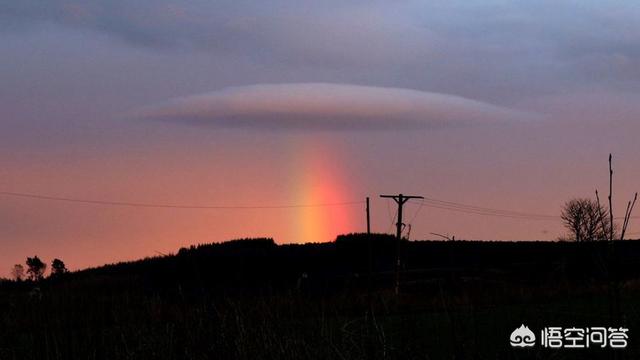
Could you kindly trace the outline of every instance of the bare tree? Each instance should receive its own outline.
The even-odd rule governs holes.
[[[633,200],[628,202],[626,210],[621,233],[620,240],[624,240],[624,238],[626,231],[628,227],[632,212],[634,208],[638,197],[638,193],[636,192],[634,196]]]
[[[608,217],[609,212],[600,205],[598,201],[585,198],[572,199],[566,202],[562,209],[561,217],[566,228],[569,230],[571,239],[578,242],[602,240],[606,240],[611,230],[611,223]],[[615,232],[615,223],[613,229]]]
[[[15,264],[11,270],[11,274],[13,279],[18,282],[24,280],[25,274],[25,270],[22,264]]]
[[[613,215],[612,199],[613,185],[613,177],[612,154],[609,154],[609,194],[608,198],[609,206],[609,223],[614,225],[613,227],[609,227],[609,231],[608,240],[613,241],[614,239],[615,225],[613,221],[614,216]],[[638,197],[638,193],[636,192],[633,198],[633,200],[628,202],[627,205],[620,235],[620,240],[624,240],[624,237],[629,224],[630,219]],[[596,189],[596,194],[597,204],[600,208],[600,201],[598,192]],[[605,224],[604,220],[601,215],[602,224],[602,228],[605,229]]]

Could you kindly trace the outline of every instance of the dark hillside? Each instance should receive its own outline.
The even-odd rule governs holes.
[[[341,235],[334,243],[277,246],[272,239],[247,239],[180,249],[177,254],[109,265],[67,274],[38,283],[0,283],[0,359],[378,359],[491,359],[554,358],[559,359],[612,358],[608,351],[595,349],[584,352],[512,349],[509,345],[509,333],[523,323],[537,330],[547,326],[626,326],[634,330],[640,322],[637,309],[640,304],[640,240],[609,243],[433,241],[402,241],[401,249],[400,295],[394,294],[397,241],[388,235]],[[616,358],[636,358],[640,353],[633,331],[628,348]]]
[[[80,271],[68,275],[64,282],[83,282],[92,277],[101,278],[128,279],[124,282],[138,282],[147,289],[161,291],[175,288],[205,290],[209,292],[258,291],[276,291],[299,287],[301,283],[313,286],[321,286],[323,290],[340,290],[348,286],[356,287],[367,285],[369,276],[376,287],[392,286],[398,244],[393,237],[386,235],[372,235],[370,242],[364,233],[341,236],[334,243],[276,245],[272,239],[245,239],[216,244],[207,244],[180,249],[176,255],[157,257]],[[559,242],[449,241],[403,241],[400,245],[402,263],[401,280],[415,285],[421,281],[431,282],[435,279],[491,281],[496,280],[532,284],[542,284],[564,280],[580,285],[608,280],[610,275],[624,281],[640,277],[640,241],[630,240],[611,244],[601,242],[585,243]]]

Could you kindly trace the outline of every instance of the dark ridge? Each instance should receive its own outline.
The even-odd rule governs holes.
[[[243,239],[217,244],[203,244],[181,249],[175,254],[115,264],[65,274],[39,282],[0,282],[0,359],[388,359],[493,359],[554,358],[581,359],[611,358],[605,350],[589,349],[589,353],[568,351],[559,357],[550,349],[537,348],[528,353],[509,347],[509,334],[524,323],[537,332],[547,326],[624,326],[631,329],[627,358],[637,358],[640,350],[633,332],[640,319],[637,311],[640,294],[640,241],[595,242],[401,241],[385,234],[347,234],[329,243],[277,245],[272,239]],[[395,294],[396,254],[401,249],[400,292]]]
[[[393,287],[397,250],[401,256],[401,280],[405,291],[429,291],[434,281],[461,282],[459,281],[525,283],[532,286],[555,285],[559,277],[578,286],[595,282],[606,282],[611,273],[623,280],[640,278],[640,241],[594,242],[577,243],[571,242],[528,241],[524,242],[488,241],[402,241],[399,245],[394,237],[384,234],[349,234],[340,236],[332,243],[287,244],[278,246],[272,238],[241,239],[220,243],[197,245],[181,249],[175,254],[107,265],[65,274],[62,278],[45,280],[40,286],[64,286],[86,288],[98,291],[116,291],[120,288],[134,288],[153,293],[175,293],[178,289],[182,294],[207,293],[274,293],[296,289],[316,293],[331,292],[368,287],[381,289]],[[0,283],[2,287],[18,286],[10,282]]]

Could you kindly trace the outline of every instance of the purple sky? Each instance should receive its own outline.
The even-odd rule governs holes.
[[[592,197],[596,187],[607,193],[607,154],[615,154],[615,210],[621,217],[626,202],[639,187],[640,64],[640,5],[631,1],[551,1],[529,2],[487,1],[191,1],[187,2],[110,0],[52,1],[23,0],[0,3],[0,191],[88,199],[144,203],[261,206],[359,201],[372,195],[374,231],[390,231],[392,204],[377,198],[377,194],[402,192],[466,204],[538,214],[559,215],[561,204],[571,197]],[[338,232],[364,230],[363,210],[359,205],[318,209],[194,210],[125,208],[27,199],[0,195],[0,272],[36,253],[47,261],[59,256],[73,269],[172,251],[182,246],[246,236],[274,236],[278,242],[328,241]],[[413,238],[428,238],[430,231],[475,239],[555,239],[564,232],[559,220],[540,221],[464,214],[426,206],[408,205]],[[630,233],[640,232],[640,223],[631,222]]]

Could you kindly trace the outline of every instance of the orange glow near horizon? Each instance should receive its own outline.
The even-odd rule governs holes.
[[[346,180],[335,155],[330,150],[316,147],[306,147],[304,150],[297,152],[295,156],[296,171],[301,171],[296,186],[295,197],[299,204],[322,204],[343,202],[349,198],[347,188]],[[357,231],[354,227],[353,209],[347,206],[319,206],[302,208],[299,212],[294,212],[294,238],[297,243],[333,241],[337,235]]]

